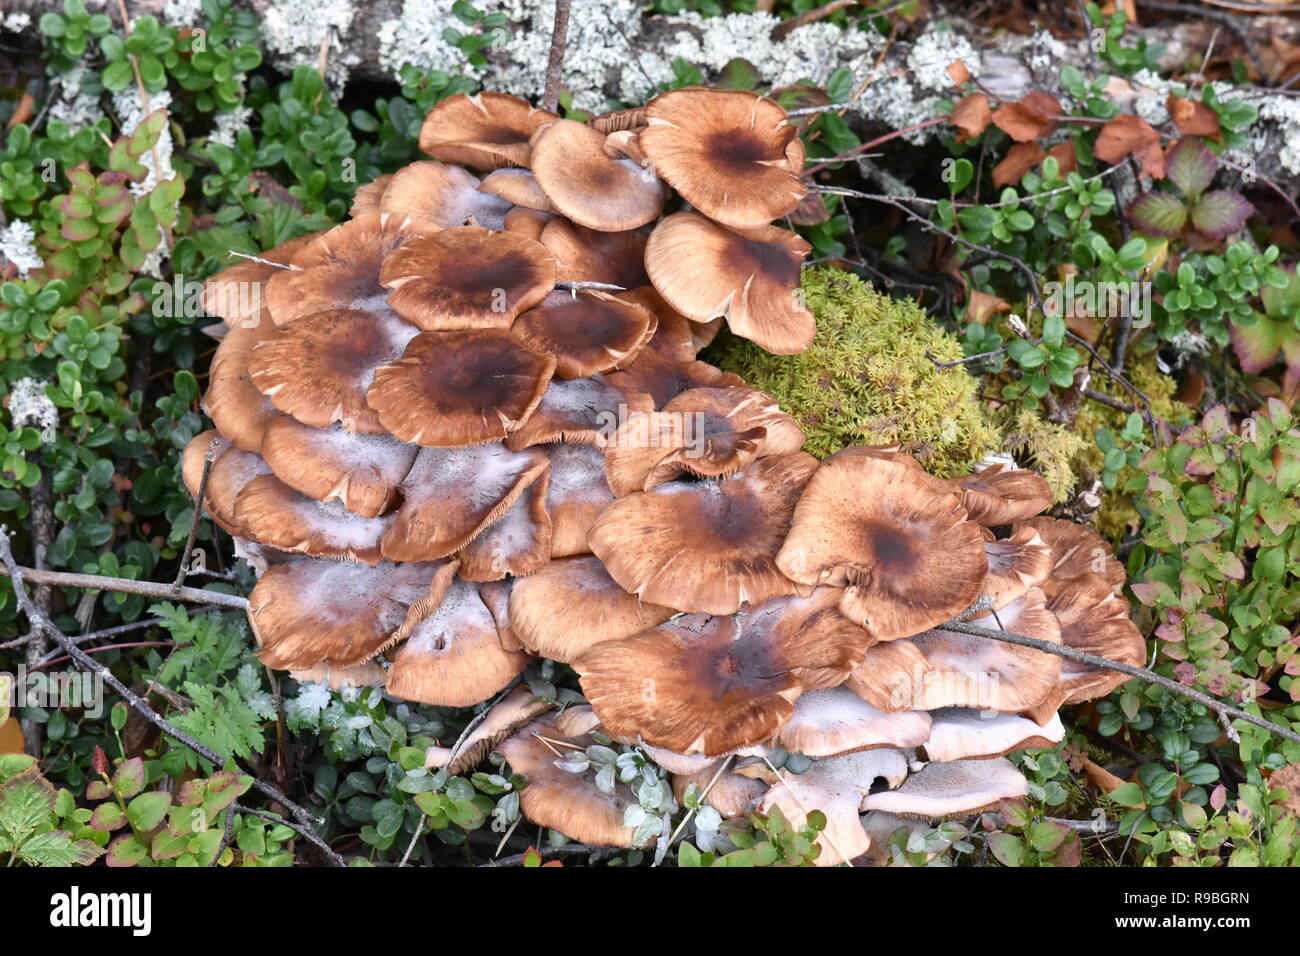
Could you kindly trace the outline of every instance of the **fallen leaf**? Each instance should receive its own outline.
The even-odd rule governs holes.
[[[34,97],[25,88],[5,128],[11,128],[30,119],[34,114]]]
[[[1043,160],[1046,154],[1037,142],[1015,143],[1009,150],[1005,158],[995,166],[992,172],[992,184],[998,188],[1019,183],[1023,176]]]
[[[1119,163],[1131,154],[1138,160],[1143,174],[1158,179],[1164,178],[1164,154],[1160,146],[1160,134],[1148,123],[1135,115],[1123,114],[1108,122],[1103,126],[1094,147],[1095,158],[1111,164]]]
[[[1126,782],[1100,766],[1085,755],[1080,758],[1085,773],[1092,783],[1105,793],[1111,793]]]
[[[962,60],[958,59],[949,64],[946,70],[954,85],[960,87],[970,80],[971,74],[968,68]]]
[[[18,718],[11,717],[0,725],[0,753],[25,753],[25,746]]]
[[[1011,312],[1011,306],[1003,300],[995,296],[976,289],[969,292],[965,318],[986,326],[988,321],[994,314]]]
[[[991,113],[987,97],[983,94],[977,93],[965,97],[956,104],[950,117],[950,122],[958,128],[957,142],[961,142],[982,134],[991,121]]]
[[[1166,105],[1170,115],[1182,136],[1195,135],[1219,139],[1221,135],[1218,117],[1211,109],[1202,102],[1180,98],[1171,93],[1167,97]]]
[[[1049,117],[1061,114],[1060,102],[1048,94],[1034,90],[1018,102],[1006,103],[993,113],[992,122],[1018,142],[1027,142],[1049,133],[1055,129],[1056,123]]]
[[[1055,159],[1058,163],[1060,175],[1065,178],[1070,173],[1078,170],[1078,165],[1076,149],[1073,140],[1058,144],[1047,151],[1047,155]]]

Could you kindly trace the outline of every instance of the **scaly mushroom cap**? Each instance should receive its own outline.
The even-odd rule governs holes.
[[[255,453],[260,451],[266,427],[277,414],[275,406],[253,383],[249,370],[249,363],[253,349],[276,330],[262,312],[263,320],[256,324],[237,324],[221,339],[209,369],[209,386],[202,403],[203,410],[212,420],[222,434],[242,450]]]
[[[1004,470],[998,465],[993,465],[975,474],[964,478],[952,479],[950,483],[960,492],[962,502],[971,520],[987,526],[1013,523],[1037,515],[1052,504],[1051,490],[1042,477],[1029,470]]]
[[[924,654],[911,640],[903,639],[874,644],[866,650],[863,661],[850,673],[844,685],[872,706],[885,712],[896,713],[912,709],[919,698],[925,679],[934,669]]]
[[[1061,657],[1030,648],[937,629],[910,639],[926,657],[932,668],[924,677],[914,708],[930,710],[953,706],[972,707],[987,711],[1016,712],[1032,708],[1049,694],[1060,676]],[[974,619],[970,623],[982,627],[1000,629],[1054,643],[1061,642],[1060,625],[1052,612],[1046,609],[1042,590],[1034,588],[997,613]]]
[[[625,369],[609,374],[607,381],[630,392],[639,392],[652,397],[655,407],[661,408],[670,400],[685,391],[696,388],[746,387],[746,383],[736,374],[724,371],[703,361],[677,361],[666,357],[648,347]]]
[[[290,240],[258,255],[265,262],[241,259],[231,266],[217,273],[204,282],[200,303],[207,314],[220,316],[230,328],[249,323],[256,324],[268,318],[262,313],[266,304],[266,285],[273,276],[289,268],[294,256],[324,232],[312,233]],[[267,262],[279,264],[268,266]]]
[[[556,357],[555,375],[562,379],[578,379],[628,365],[645,346],[656,330],[655,316],[643,307],[597,291],[573,293],[555,290],[518,318],[511,330],[513,337],[524,347],[536,352],[551,353]]]
[[[1145,665],[1146,644],[1142,634],[1130,619],[1128,601],[1114,593],[1100,575],[1085,574],[1059,581],[1052,579],[1047,607],[1059,620],[1064,646],[1137,667]],[[1063,704],[1075,704],[1105,696],[1130,679],[1127,674],[1062,659],[1058,681],[1044,700],[1028,710],[1029,715],[1041,722]]]
[[[887,712],[872,707],[846,686],[804,692],[797,700],[790,720],[778,730],[775,742],[788,751],[819,758],[834,757],[857,751],[883,747],[906,748],[918,746],[931,736],[931,716],[923,711]]]
[[[253,348],[247,364],[252,383],[281,411],[312,427],[324,429],[339,421],[349,431],[380,435],[385,429],[376,410],[367,404],[367,391],[379,368],[399,357],[419,331],[390,311],[334,310],[315,314],[276,331]]]
[[[388,436],[349,432],[337,425],[325,430],[305,425],[288,415],[279,415],[268,425],[261,453],[276,476],[291,488],[319,501],[338,499],[346,510],[366,518],[373,518],[387,511],[397,501],[397,489],[415,461],[417,449]]]
[[[482,582],[498,581],[509,575],[520,577],[534,573],[546,565],[551,555],[551,522],[545,506],[550,475],[544,470],[537,480],[528,485],[515,503],[496,521],[457,554],[461,561],[460,575],[469,581]]]
[[[235,501],[235,520],[243,534],[257,542],[288,552],[330,558],[345,558],[376,566],[381,560],[380,541],[392,522],[393,515],[365,518],[349,512],[336,500],[326,502],[318,501],[292,489],[271,473],[253,479],[240,491]]]
[[[503,168],[495,171],[484,177],[479,187],[480,191],[502,198],[511,204],[529,209],[553,214],[557,211],[538,184],[532,170],[519,168]]]
[[[654,166],[655,172],[677,190],[685,200],[711,218],[736,228],[757,227],[793,212],[806,193],[802,172],[802,148],[792,149],[792,143],[798,143],[797,128],[787,124],[786,112],[772,100],[746,92],[688,88],[660,94],[645,107],[646,127],[639,134],[640,148]]]
[[[399,439],[418,445],[453,447],[499,441],[521,426],[540,400],[556,364],[553,356],[535,354],[517,345],[506,330],[478,329],[469,331],[421,333],[411,340],[401,358],[376,370],[366,398],[385,428]]]
[[[497,196],[481,191],[479,180],[463,168],[432,161],[418,161],[394,173],[380,200],[380,211],[399,221],[407,218],[418,228],[428,231],[473,225],[494,230],[503,229],[505,215],[512,204]]]
[[[508,651],[502,646],[494,619],[474,584],[457,579],[452,581],[436,607],[417,620],[411,614],[393,638],[406,640],[397,650],[389,673],[388,690],[397,697],[438,706],[467,707],[487,699],[502,690],[524,670],[528,660],[527,654]]]
[[[1040,516],[1028,519],[1026,523],[1037,531],[1052,552],[1052,572],[1043,588],[1050,595],[1066,581],[1080,575],[1091,575],[1099,578],[1118,595],[1127,579],[1124,567],[1114,556],[1113,550],[1108,542],[1087,528],[1069,521]]]
[[[723,315],[734,334],[749,339],[773,354],[798,354],[810,347],[816,331],[814,317],[798,296],[801,262],[811,247],[797,235],[777,227],[762,226],[737,234],[694,212],[678,212],[660,221],[646,245],[645,268],[654,286],[663,299],[689,319],[704,322]]]
[[[776,555],[787,532],[795,500],[817,464],[807,453],[799,453],[758,459],[732,478],[695,482],[673,481],[649,491],[633,493],[613,503],[593,525],[587,542],[621,587],[645,600],[682,610],[716,614],[732,614],[744,603],[757,603],[775,595],[792,593],[796,586],[777,568]]]
[[[982,597],[987,598],[993,610],[999,610],[1025,593],[1029,588],[1042,584],[1051,572],[1051,550],[1032,527],[1024,525],[1017,527],[1009,538],[986,540],[985,549],[988,561],[988,573],[983,585]]]
[[[394,174],[383,174],[372,181],[357,187],[349,213],[350,218],[358,218],[365,215],[380,213],[383,195],[392,179]]]
[[[776,561],[782,572],[803,584],[825,583],[846,587],[841,607],[851,619],[863,625],[880,641],[912,635],[950,619],[969,608],[979,596],[988,565],[980,526],[967,520],[954,492],[939,480],[895,458],[869,454],[837,455],[822,462],[800,498],[789,535]]]
[[[615,285],[627,290],[650,283],[644,265],[649,228],[641,228],[620,232],[599,232],[558,217],[546,222],[539,240],[555,257],[559,266],[559,282],[596,282]]]
[[[457,94],[434,106],[425,119],[419,135],[419,147],[423,152],[447,163],[462,163],[484,171],[511,165],[528,166],[530,154],[529,140],[538,127],[560,119],[556,114],[534,108],[522,99],[500,93],[484,91],[473,95]]]
[[[816,840],[822,851],[814,862],[818,866],[836,866],[855,859],[868,851],[870,841],[859,820],[859,808],[880,780],[888,788],[898,787],[907,777],[908,762],[905,755],[896,750],[878,749],[818,761],[805,773],[798,775],[784,773],[763,799],[758,811],[768,814],[777,806],[795,829],[805,826],[808,812],[814,809],[822,810],[826,818],[826,826]]]
[[[422,448],[399,486],[403,500],[381,544],[384,557],[394,561],[433,560],[460,550],[512,507],[527,486],[536,481],[548,467],[546,455],[539,451],[512,452],[495,443],[457,448]]]
[[[382,284],[389,289],[388,306],[424,331],[464,330],[478,328],[508,329],[519,314],[541,303],[554,287],[557,274],[555,261],[543,245],[511,232],[493,232],[475,225],[448,229],[411,241],[385,258],[380,275]]]
[[[459,745],[459,750],[453,755],[452,748],[437,746],[427,747],[424,767],[428,769],[445,769],[449,774],[459,775],[478,765],[497,744],[551,707],[547,700],[535,696],[526,685],[520,685],[491,707],[484,719],[474,727]]]
[[[266,666],[281,669],[308,669],[322,663],[348,668],[369,660],[389,646],[413,605],[440,601],[455,569],[454,563],[393,565],[385,562],[374,567],[353,563],[296,559],[270,568],[259,580],[249,597],[248,616],[260,647],[258,655]]]
[[[590,554],[587,538],[590,530],[606,507],[613,502],[614,496],[605,479],[603,457],[598,449],[588,445],[557,443],[545,447],[550,460],[550,480],[547,493],[546,508],[552,523],[551,558]]]
[[[266,301],[275,325],[284,326],[318,312],[348,309],[375,309],[382,306],[386,291],[379,283],[380,268],[384,260],[393,250],[421,234],[424,228],[407,220],[384,214],[370,214],[346,222],[324,233],[295,254],[289,270],[282,270],[271,277],[266,286]]]
[[[591,229],[610,232],[629,230],[649,223],[659,217],[664,201],[664,190],[654,174],[643,169],[630,159],[609,157],[604,149],[606,135],[591,127],[571,120],[560,120],[537,131],[532,140],[531,168],[542,191],[559,212],[574,222]]]
[[[1064,727],[1055,711],[1043,725],[1017,714],[990,714],[969,708],[945,708],[931,713],[932,723],[928,739],[922,743],[927,760],[947,762],[966,759],[987,759],[1001,756],[1019,749],[1051,749],[1064,739]]]
[[[572,773],[556,767],[556,761],[594,745],[596,741],[588,735],[569,735],[561,732],[552,718],[544,717],[534,721],[498,745],[497,750],[509,763],[511,770],[526,777],[528,784],[519,792],[522,814],[532,823],[550,828],[586,845],[627,847],[633,845],[634,828],[623,826],[624,814],[628,807],[638,805],[637,797],[626,784],[616,781],[613,794],[606,794],[597,788],[592,773]]]
[[[872,794],[863,799],[862,810],[887,812],[902,817],[933,819],[968,816],[996,808],[1000,801],[1025,796],[1028,792],[1028,783],[1012,763],[1004,758],[929,763],[922,770],[909,776],[898,788]]]
[[[614,435],[619,422],[633,414],[653,410],[653,401],[648,395],[618,386],[609,375],[597,375],[569,380],[553,378],[533,412],[519,429],[507,437],[506,445],[514,449],[555,442],[602,446]]]
[[[510,621],[522,644],[533,655],[569,664],[600,642],[628,637],[660,624],[673,615],[673,609],[642,602],[618,586],[596,558],[588,556],[555,560],[537,572],[516,582],[511,592]]]
[[[728,477],[758,457],[799,452],[804,442],[804,434],[796,421],[781,411],[772,396],[754,389],[736,387],[721,389],[699,388],[686,391],[669,400],[660,411],[629,416],[605,447],[607,477],[611,488],[618,495],[649,489],[687,474],[703,477]]]

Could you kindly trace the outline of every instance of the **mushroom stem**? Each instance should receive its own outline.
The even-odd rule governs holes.
[[[560,81],[566,45],[570,8],[570,0],[556,0],[556,5],[550,53],[546,72],[543,108],[549,112],[555,112],[557,106]]]
[[[1226,716],[1241,720],[1293,741],[1300,742],[1300,735],[1165,677],[1147,669],[1108,659],[1066,646],[1005,631],[949,621],[935,629],[942,630],[1024,646],[1081,663],[1116,671],[1155,684],[1208,707],[1222,719]]]

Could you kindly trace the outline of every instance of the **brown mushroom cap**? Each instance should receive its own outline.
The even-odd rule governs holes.
[[[484,719],[474,727],[460,744],[454,756],[451,747],[428,747],[424,766],[428,769],[445,769],[449,774],[459,775],[479,764],[499,742],[550,708],[550,703],[544,699],[536,697],[526,685],[520,685],[491,707]]]
[[[587,123],[593,128],[606,134],[622,130],[629,130],[645,126],[645,107],[632,108],[608,111],[591,118]]]
[[[243,534],[260,543],[288,552],[359,561],[374,566],[381,561],[380,541],[393,520],[392,515],[366,518],[349,512],[337,501],[321,502],[295,491],[271,473],[250,480],[239,493],[235,501],[235,520]]]
[[[261,452],[272,471],[289,487],[318,500],[338,499],[348,511],[368,519],[386,512],[397,500],[397,488],[409,471],[418,450],[389,436],[349,432],[338,426],[323,430],[306,425],[287,415],[279,415],[268,425]]]
[[[380,202],[380,211],[399,221],[409,219],[418,228],[429,230],[451,229],[469,224],[494,230],[502,230],[504,217],[510,208],[510,203],[499,197],[480,190],[479,180],[463,168],[432,161],[419,161],[411,164],[393,174]]]
[[[792,713],[792,703],[803,689],[833,673],[840,682],[861,657],[867,636],[837,615],[834,595],[814,593],[811,597],[781,596],[731,616],[688,615],[675,617],[659,627],[626,638],[599,641],[573,663],[588,701],[611,733],[637,735],[647,743],[682,754],[701,753],[711,757],[768,741]]]
[[[818,837],[821,853],[814,862],[818,866],[835,866],[857,858],[868,850],[870,841],[859,820],[859,809],[879,779],[889,788],[898,787],[907,776],[908,760],[898,750],[879,749],[853,753],[817,762],[803,775],[784,773],[764,798],[759,808],[761,813],[769,813],[777,806],[793,827],[799,828],[805,825],[810,810],[820,809],[826,817],[826,827]]]
[[[559,558],[590,553],[587,538],[591,528],[604,510],[615,498],[605,479],[603,456],[599,450],[589,445],[554,443],[545,448],[550,460],[550,480],[547,493],[546,507],[552,523],[551,557]]]
[[[791,719],[777,731],[776,743],[789,751],[819,758],[834,757],[857,751],[883,747],[900,748],[916,747],[931,736],[931,717],[924,711],[887,712],[872,707],[846,686],[807,691],[796,701]]]
[[[599,642],[631,636],[666,621],[674,613],[672,609],[642,602],[619,587],[596,558],[588,556],[554,560],[535,573],[516,582],[511,592],[510,620],[522,644],[534,655],[569,664]]]
[[[635,830],[622,824],[628,806],[638,805],[637,797],[626,784],[616,781],[613,794],[605,794],[597,788],[592,774],[568,772],[556,766],[556,761],[596,743],[589,735],[564,735],[549,716],[536,720],[500,744],[496,749],[508,762],[512,770],[525,776],[528,784],[519,792],[522,814],[532,823],[550,828],[584,844],[598,846],[631,846]]]
[[[262,312],[266,304],[266,285],[272,277],[287,268],[296,254],[324,233],[321,230],[285,242],[260,254],[258,258],[264,260],[241,259],[229,267],[217,273],[204,282],[201,300],[204,312],[221,317],[230,328],[249,323],[256,325],[264,320],[270,321]]]
[[[524,649],[515,632],[511,623],[509,613],[509,602],[514,580],[508,578],[503,580],[479,583],[479,593],[494,620],[502,646],[506,651],[520,651]]]
[[[896,713],[912,709],[927,675],[934,669],[921,651],[911,640],[902,639],[872,645],[866,651],[862,662],[848,676],[844,684],[870,705],[885,712]]]
[[[801,452],[756,460],[734,477],[713,481],[669,483],[619,499],[604,512],[592,528],[587,542],[620,586],[647,601],[689,611],[717,614],[731,614],[745,603],[757,603],[775,595],[792,593],[796,586],[778,569],[775,558],[789,527],[794,501],[817,465],[811,456]]]
[[[1086,527],[1067,521],[1043,516],[1028,519],[1027,524],[1036,530],[1052,551],[1052,571],[1043,589],[1051,596],[1058,585],[1080,575],[1097,576],[1118,595],[1127,579],[1124,567],[1115,558],[1110,544]]]
[[[556,213],[556,209],[538,184],[536,178],[531,170],[518,168],[503,168],[495,171],[484,177],[479,187],[481,191],[499,197],[516,206],[548,213]]]
[[[1012,523],[1034,516],[1052,504],[1052,492],[1042,477],[1029,470],[1002,470],[1000,465],[993,465],[975,474],[964,478],[951,479],[951,484],[959,490],[962,502],[971,520],[987,526]]]
[[[377,435],[385,430],[377,411],[367,404],[367,391],[378,369],[400,356],[419,331],[389,311],[336,310],[318,313],[274,332],[252,350],[247,364],[252,382],[279,410],[312,427],[324,429],[339,421],[347,430]]]
[[[554,214],[521,206],[516,206],[507,213],[503,220],[503,229],[540,242],[545,226],[556,218]]]
[[[1101,576],[1087,574],[1049,583],[1052,591],[1046,606],[1060,622],[1063,645],[1137,667],[1145,665],[1146,643],[1141,633],[1131,620],[1127,600],[1113,592]],[[1105,696],[1130,679],[1127,674],[1062,659],[1058,681],[1045,698],[1026,712],[1036,720],[1044,721],[1062,704],[1075,704]]]
[[[537,405],[552,376],[556,361],[552,356],[535,354],[517,345],[506,330],[478,329],[469,331],[422,333],[411,340],[401,358],[377,369],[365,399],[386,429],[400,439],[418,445],[452,447],[498,441],[519,429]]]
[[[988,573],[982,589],[982,597],[987,598],[994,610],[999,610],[1007,604],[1023,595],[1029,588],[1042,584],[1051,572],[1051,550],[1031,526],[1023,525],[1017,527],[1010,537],[985,541],[985,550],[988,560]]]
[[[514,449],[556,442],[601,446],[615,433],[619,422],[633,414],[653,410],[653,401],[648,395],[617,386],[608,375],[597,375],[568,380],[553,377],[533,412],[519,429],[507,437],[506,445]]]
[[[618,294],[618,298],[644,307],[656,317],[657,328],[648,346],[672,361],[687,362],[694,360],[698,350],[693,332],[696,325],[667,304],[652,286],[647,285]]]
[[[686,201],[711,218],[739,229],[760,226],[791,213],[807,191],[802,179],[802,150],[791,155],[790,144],[797,139],[797,128],[788,124],[785,110],[771,100],[746,92],[688,88],[660,94],[645,107],[646,127],[639,134],[641,150],[654,163],[654,171],[678,191]]]
[[[799,452],[804,442],[804,434],[796,421],[782,412],[772,396],[754,389],[734,387],[722,389],[701,388],[685,391],[669,400],[660,411],[629,416],[605,447],[607,481],[617,495],[650,489],[686,474],[702,477],[727,477],[758,457]]]
[[[565,282],[599,282],[630,289],[649,283],[644,262],[649,230],[645,227],[623,232],[599,232],[558,217],[546,222],[539,240],[555,257],[559,266],[559,280]]]
[[[383,285],[391,290],[387,305],[424,331],[484,328],[508,329],[519,314],[540,304],[553,289],[557,274],[555,261],[543,245],[512,232],[493,232],[475,225],[448,229],[413,240],[395,251],[384,260],[380,276]]]
[[[276,330],[268,319],[256,324],[237,324],[221,339],[209,369],[209,385],[202,402],[203,409],[223,435],[244,451],[259,452],[267,425],[278,414],[273,403],[257,389],[250,376],[249,363],[253,349]]]
[[[775,354],[798,354],[811,345],[816,329],[814,317],[798,296],[801,261],[812,247],[796,234],[769,225],[737,234],[695,212],[678,212],[660,221],[646,245],[645,268],[654,286],[663,299],[689,319],[702,322],[724,315],[732,332]]]
[[[366,215],[380,213],[383,195],[392,179],[394,174],[383,174],[371,181],[358,187],[355,193],[349,212],[350,218],[357,218]]]
[[[474,95],[457,94],[438,103],[427,115],[419,134],[419,147],[424,152],[446,163],[461,163],[483,170],[490,170],[509,165],[528,166],[530,153],[529,140],[538,127],[560,119],[556,114],[536,109],[523,100],[509,95],[485,91]]]
[[[374,567],[346,562],[295,560],[274,566],[262,575],[249,597],[249,619],[260,646],[259,657],[269,668],[312,668],[322,663],[342,667],[354,666],[372,658],[390,644],[412,606],[430,599],[439,601],[455,569],[454,563],[393,565],[385,562]]]
[[[409,221],[384,214],[368,214],[346,222],[321,235],[294,255],[291,270],[281,270],[271,277],[266,286],[266,301],[275,325],[284,326],[321,311],[347,309],[374,309],[382,306],[386,291],[379,283],[380,268],[385,258],[395,249],[421,234],[422,228]]]
[[[684,802],[689,785],[694,783],[703,797],[703,801],[725,817],[743,816],[755,809],[770,787],[764,782],[732,772],[724,772],[714,780],[716,771],[714,766],[704,770],[682,774],[673,774],[672,783],[675,796],[679,803]]]
[[[985,760],[968,760],[929,763],[920,771],[909,776],[898,788],[872,794],[863,799],[862,810],[889,812],[898,816],[936,819],[971,815],[995,808],[1003,800],[1026,796],[1029,784],[1012,763],[1004,758]]]
[[[223,455],[232,451],[244,461],[249,471],[245,484],[254,477],[267,471],[263,462],[254,454],[234,449],[230,441],[220,436],[216,430],[208,430],[197,435],[188,442],[182,454],[182,475],[183,481],[192,498],[197,498],[209,449],[213,452],[213,464],[209,471],[209,481],[204,503],[218,525],[232,535],[239,533],[234,518],[234,498],[242,487],[230,489],[219,505],[214,503],[212,493],[212,474]]]
[[[405,699],[439,706],[467,707],[487,699],[502,690],[522,672],[528,661],[528,655],[505,650],[500,641],[495,621],[474,584],[456,578],[450,585],[436,607],[416,622],[411,614],[395,637],[406,640],[396,652],[388,679],[388,692]]]
[[[511,329],[511,334],[523,346],[533,351],[553,354],[556,359],[555,375],[562,379],[577,379],[628,365],[644,347],[654,333],[657,325],[654,315],[644,308],[598,291],[579,292],[553,291],[534,307],[520,315]]]
[[[656,176],[627,158],[611,158],[605,151],[605,134],[589,126],[570,120],[560,120],[537,131],[532,140],[531,168],[542,191],[560,213],[582,226],[602,231],[624,231],[647,224],[659,217],[664,201],[664,190]]]
[[[1035,649],[937,629],[910,639],[926,657],[932,668],[924,677],[913,707],[929,710],[952,706],[971,707],[989,711],[1014,712],[1027,710],[1042,701],[1052,690],[1060,676],[1061,658]],[[976,626],[1006,630],[1053,643],[1061,643],[1061,632],[1057,619],[1045,606],[1045,598],[1040,589],[1034,588],[993,616],[989,615],[971,621]]]
[[[382,543],[383,556],[394,561],[433,560],[461,549],[511,508],[526,487],[538,479],[548,467],[548,458],[540,451],[512,452],[495,443],[457,448],[422,448],[399,486],[403,501]]]
[[[932,723],[928,739],[922,743],[927,760],[948,762],[965,759],[987,759],[1001,756],[1019,749],[1051,749],[1064,739],[1064,727],[1055,711],[1043,725],[1017,714],[990,714],[967,708],[946,708],[931,712]]]
[[[460,573],[467,581],[484,582],[498,581],[509,575],[519,577],[534,573],[546,565],[551,556],[551,522],[545,506],[549,476],[544,470],[537,480],[528,485],[512,506],[481,534],[468,543],[458,554],[461,561]]]
[[[869,454],[848,454],[826,459],[813,475],[795,511],[791,531],[777,559],[778,567],[794,580],[807,584],[847,585],[841,607],[851,619],[864,625],[878,640],[890,640],[917,633],[962,613],[978,599],[988,565],[980,526],[967,520],[954,492],[937,479],[896,458]]]
[[[747,385],[738,375],[720,369],[703,361],[674,361],[649,348],[642,351],[634,361],[623,370],[609,373],[608,382],[628,391],[647,394],[653,399],[655,407],[660,408],[677,395],[692,388],[718,388]]]

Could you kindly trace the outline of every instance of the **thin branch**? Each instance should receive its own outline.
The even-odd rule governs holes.
[[[40,570],[29,568],[17,567],[24,579],[33,583],[67,587],[96,589],[211,605],[241,610],[247,610],[247,599],[241,596],[189,587],[174,589],[172,585],[114,577]],[[7,569],[0,568],[0,574],[12,576]]]
[[[542,108],[553,113],[557,108],[563,63],[565,55],[571,0],[556,0],[550,51],[545,80],[545,88]]]
[[[203,504],[211,472],[220,443],[220,439],[214,438],[205,453],[203,469],[194,501],[194,511],[185,546],[181,554],[177,574],[172,586],[173,593],[183,586],[188,571],[191,554],[195,544],[198,527],[203,515]]]
[[[167,735],[176,740],[215,766],[225,766],[229,760],[174,726],[153,710],[145,700],[120,681],[109,668],[96,661],[36,608],[26,590],[22,568],[18,566],[12,552],[8,528],[0,526],[0,560],[4,565],[11,580],[18,605],[33,627],[42,629],[83,669],[95,673],[133,709]],[[316,824],[320,821],[273,786],[251,774],[253,787],[288,810],[303,824]],[[313,832],[304,829],[302,834],[321,849],[334,865],[345,866],[343,859]]]
[[[1060,644],[1005,631],[957,622],[948,622],[935,629],[995,640],[1027,647],[1080,663],[1111,670],[1152,683],[1208,707],[1217,715],[1225,715],[1248,723],[1300,744],[1300,734],[1277,725],[1147,669],[1101,657]]]
[[[890,141],[911,132],[949,121],[949,116],[939,116],[899,129],[867,142],[844,153],[821,161],[803,170],[805,176],[814,174],[830,166],[846,160],[864,152],[869,149]]]

